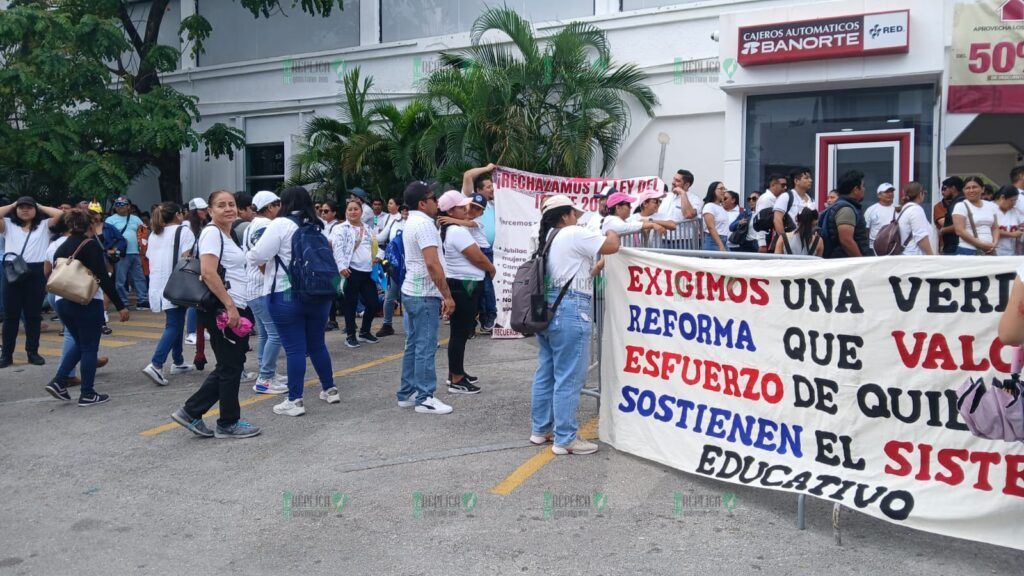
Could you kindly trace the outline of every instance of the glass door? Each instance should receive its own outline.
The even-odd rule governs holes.
[[[864,173],[865,197],[861,205],[865,208],[877,202],[877,187],[884,182],[892,183],[899,190],[912,179],[913,159],[913,130],[853,131],[817,134],[816,172],[817,196],[819,210],[823,209],[829,191],[836,188],[841,177],[850,170],[858,170]]]

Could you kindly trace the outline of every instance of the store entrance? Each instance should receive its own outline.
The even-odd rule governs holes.
[[[873,131],[853,131],[817,133],[815,177],[819,210],[823,209],[829,191],[836,188],[843,174],[851,170],[858,170],[864,173],[865,196],[862,205],[868,206],[877,202],[877,187],[883,183],[892,183],[899,190],[912,179],[914,142],[914,130],[877,130]]]

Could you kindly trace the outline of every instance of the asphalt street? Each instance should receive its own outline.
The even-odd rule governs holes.
[[[111,363],[99,371],[97,389],[113,397],[107,405],[82,408],[53,400],[42,390],[55,371],[61,343],[54,330],[44,334],[45,367],[18,365],[0,372],[0,491],[8,496],[0,511],[0,575],[221,574],[391,574],[402,575],[503,574],[830,574],[972,575],[1022,574],[1024,552],[910,530],[845,509],[840,520],[842,544],[835,543],[831,503],[809,498],[806,531],[794,528],[796,496],[726,484],[682,473],[602,446],[596,455],[554,458],[528,443],[530,382],[536,359],[536,340],[491,341],[481,336],[469,342],[466,366],[482,379],[480,396],[455,396],[442,389],[437,395],[456,409],[450,416],[422,415],[395,406],[403,341],[401,334],[357,349],[346,349],[339,331],[327,335],[343,402],[331,406],[317,399],[317,385],[307,385],[305,417],[274,416],[275,397],[258,396],[242,385],[243,417],[264,428],[261,436],[246,440],[201,439],[170,423],[169,415],[196,389],[205,372],[172,377],[169,387],[157,387],[142,375],[162,328],[162,317],[138,311],[127,325],[113,322],[114,334],[103,339],[102,352]],[[579,417],[593,434],[596,400],[583,398]],[[438,370],[443,380],[447,363],[443,350],[438,350]]]

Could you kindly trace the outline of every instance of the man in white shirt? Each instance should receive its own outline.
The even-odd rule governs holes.
[[[896,208],[894,200],[895,196],[895,187],[890,183],[882,183],[877,189],[877,194],[878,202],[868,207],[864,213],[864,217],[869,230],[869,246],[873,249],[874,243],[878,234],[883,227],[893,221],[896,212]]]
[[[788,214],[795,226],[797,217],[804,207],[813,207],[813,198],[809,192],[813,185],[813,177],[809,168],[799,168],[790,173],[790,180],[793,186],[790,190],[779,195],[776,200],[774,208],[774,230],[784,230],[785,219],[783,215]]]
[[[1016,210],[1021,213],[1022,220],[1024,220],[1024,200],[1020,199],[1024,196],[1024,164],[1013,167],[1009,174],[1010,183],[1018,189],[1018,197],[1016,205]]]
[[[606,185],[596,197],[598,200],[598,209],[596,212],[584,211],[584,213],[578,220],[577,225],[596,231],[601,231],[604,220],[610,213],[607,204],[609,196],[618,191],[612,185]]]
[[[404,408],[415,406],[415,412],[431,414],[448,414],[452,408],[434,397],[436,386],[436,368],[435,359],[440,315],[449,316],[454,310],[455,304],[450,292],[439,256],[440,236],[434,221],[438,208],[435,194],[426,183],[417,181],[408,185],[404,192],[404,200],[410,211],[403,233],[406,273],[402,287],[403,311],[406,333],[405,351],[402,365],[401,384],[397,394],[398,406]]]
[[[764,253],[768,253],[768,233],[755,230],[754,226],[754,222],[762,210],[769,208],[774,209],[777,199],[784,191],[786,184],[786,177],[776,173],[769,175],[765,192],[761,194],[755,206],[751,224],[748,229],[748,233],[747,238],[748,242],[756,242],[758,247],[758,252]],[[775,235],[784,236],[785,232],[781,226],[774,227]]]
[[[681,169],[673,177],[670,196],[660,210],[667,218],[678,224],[685,221],[699,221],[704,202],[701,196],[690,190],[694,182],[694,175],[689,170]],[[693,243],[694,230],[700,226],[691,224],[682,227],[682,229],[673,233],[672,236],[681,240],[671,241],[666,245],[669,247],[699,249],[700,247],[695,245],[687,246],[687,242]]]

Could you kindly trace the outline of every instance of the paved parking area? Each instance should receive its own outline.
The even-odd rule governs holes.
[[[83,408],[54,401],[41,390],[56,369],[57,355],[48,351],[46,367],[20,365],[0,372],[0,488],[7,498],[0,510],[0,575],[241,573],[248,574],[730,574],[1021,574],[1024,555],[1017,551],[912,531],[844,509],[841,546],[834,543],[830,503],[809,499],[806,531],[794,529],[795,496],[720,483],[682,473],[604,447],[594,456],[554,458],[529,443],[529,389],[536,356],[535,340],[492,341],[479,337],[468,343],[467,366],[480,377],[484,393],[470,397],[438,393],[456,409],[448,416],[421,415],[394,405],[403,338],[399,335],[351,351],[336,331],[328,337],[343,403],[329,406],[307,393],[307,414],[299,419],[272,415],[273,400],[243,388],[243,417],[263,427],[264,435],[244,442],[197,438],[170,423],[169,416],[204,378],[202,372],[174,378],[167,388],[158,388],[140,374],[160,333],[162,317],[136,312],[128,325],[112,323],[115,333],[103,341],[111,365],[100,371],[97,388],[113,397],[107,405]],[[584,398],[579,413],[589,432],[596,430],[596,401]],[[446,372],[445,350],[438,350],[439,374]],[[44,338],[47,347],[60,348],[53,331]]]

